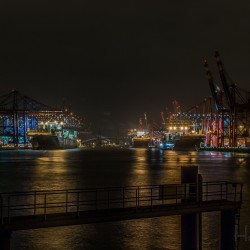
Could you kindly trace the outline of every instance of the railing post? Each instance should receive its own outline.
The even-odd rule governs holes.
[[[138,187],[135,189],[136,193],[136,197],[134,198],[136,198],[135,203],[136,201],[136,210],[138,206]]]
[[[98,207],[98,189],[96,189],[95,192],[95,208],[97,211]]]
[[[164,204],[164,185],[161,185],[161,193],[162,205]]]
[[[138,185],[138,192],[137,196],[138,198],[137,205],[139,208],[140,204],[140,187]]]
[[[206,184],[206,201],[208,201],[208,181]]]
[[[10,223],[10,200],[11,196],[8,196],[8,223]]]
[[[79,203],[80,195],[78,190],[77,195],[77,215],[79,218]]]
[[[123,208],[125,208],[125,188],[123,186]]]
[[[64,209],[66,209],[66,213],[68,213],[68,190],[66,190],[66,205],[65,203],[66,208]]]
[[[220,187],[221,199],[222,202],[223,195],[222,193],[223,189],[222,191],[223,187],[222,186],[223,184],[221,182]]]
[[[44,220],[46,220],[47,206],[47,195],[45,192],[44,197]]]
[[[175,189],[176,201],[176,206],[177,204],[177,199],[178,201],[177,197],[178,195],[177,184],[175,187],[176,191]]]
[[[241,182],[240,187],[241,185],[240,192],[240,201],[242,204],[242,194],[243,184]]]
[[[36,190],[34,193],[34,215],[36,215]]]
[[[152,186],[151,188],[151,212],[153,208],[153,195]]]
[[[200,207],[203,200],[203,179],[201,175],[199,173],[198,175],[198,181],[197,186],[198,184],[197,191],[198,194],[197,195],[199,206]],[[201,238],[200,239],[201,241]]]
[[[226,183],[226,201],[228,198],[228,183]]]
[[[237,197],[237,185],[238,184],[234,183],[235,192],[234,197],[234,201],[238,200],[236,199]]]
[[[3,224],[3,199],[1,194],[0,197],[0,201],[1,209],[0,207],[1,211],[1,224]]]
[[[188,184],[184,183],[184,199],[186,202],[187,198],[187,185]],[[182,185],[183,187],[183,184]]]
[[[108,210],[110,207],[110,199],[109,201],[110,197],[110,191],[109,189],[107,194],[108,196]]]

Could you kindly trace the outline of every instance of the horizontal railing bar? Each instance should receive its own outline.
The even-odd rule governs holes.
[[[129,200],[127,199],[145,198],[158,197],[156,198],[161,199],[161,197],[176,197],[176,195],[174,194],[160,194],[159,192],[159,194],[151,196],[152,195],[140,195],[139,197],[133,196],[135,197],[122,197],[118,198],[114,197],[115,198],[109,198],[109,200],[124,200],[122,199]],[[230,192],[230,193],[225,191],[219,192],[221,191],[216,191],[206,192],[202,192],[203,197],[204,196],[217,196],[221,194],[234,195],[239,195],[242,193],[240,192]],[[196,193],[192,193],[185,196],[185,194],[183,193],[178,193],[177,196],[184,197],[196,197]],[[32,205],[31,206],[42,204],[42,203],[28,203],[23,204],[16,204],[16,206]],[[65,201],[60,201],[56,202],[50,202],[47,204],[60,203],[66,203]],[[90,199],[86,199],[86,201],[91,201],[96,202],[96,199],[93,198],[92,200]],[[101,198],[97,200],[100,201],[104,201],[108,199],[102,198]],[[73,200],[66,202],[68,203],[77,202],[77,200]],[[7,205],[3,205],[3,207],[8,207]],[[51,197],[47,196],[47,200],[48,199]]]
[[[162,187],[183,187],[189,185],[197,186],[196,185],[195,183],[187,183],[185,184],[173,184],[153,185],[135,186],[115,187],[95,188],[79,189],[75,189],[55,190],[37,190],[27,191],[7,192],[1,192],[0,195],[22,194],[27,195],[35,195],[40,195],[45,193],[50,194],[55,194],[68,192],[69,193],[74,193],[90,191],[93,192],[102,190],[111,191],[120,189],[122,190],[123,188],[127,190],[135,190],[139,188],[140,190],[145,189],[155,188]],[[215,182],[204,182],[203,181],[202,186],[206,186],[208,183],[210,187],[215,185],[219,186],[222,184],[226,184],[226,185],[230,184],[241,185],[241,183],[237,183],[224,181],[219,181]]]

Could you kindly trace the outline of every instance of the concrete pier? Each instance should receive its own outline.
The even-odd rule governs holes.
[[[235,217],[237,213],[237,210],[230,210],[228,211],[222,211],[221,214],[221,250],[235,250],[235,242],[236,244],[235,235]]]
[[[10,250],[11,236],[12,232],[10,231],[0,231],[0,249],[3,250]]]
[[[188,214],[181,214],[181,234],[182,250],[202,250],[202,218],[201,213],[190,213]],[[184,191],[188,193],[188,199],[183,201],[183,203],[195,202],[199,203],[202,196],[202,178],[198,174],[198,166],[190,166],[186,167],[181,167],[181,184],[185,184],[189,189]]]

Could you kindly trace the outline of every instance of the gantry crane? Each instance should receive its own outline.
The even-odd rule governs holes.
[[[219,87],[214,84],[213,79],[211,72],[208,68],[208,64],[206,60],[204,61],[204,65],[208,81],[214,102],[217,113],[217,126],[216,124],[218,146],[223,146],[227,137],[228,141],[228,146],[234,147],[238,145],[240,139],[244,138],[245,143],[248,147],[249,139],[249,126],[250,122],[249,118],[250,108],[250,93],[247,91],[239,87],[234,83],[232,81],[226,72],[221,58],[217,50],[215,53],[215,57],[217,64],[223,89],[222,92]]]
[[[17,90],[13,90],[13,91],[4,95],[0,96],[0,145],[13,144],[14,148],[17,148],[19,144],[27,145],[29,142],[28,133],[39,129],[40,126],[48,126],[53,123],[60,124],[63,128],[72,127],[78,129],[82,128],[83,124],[83,118],[74,114],[68,110],[64,110],[52,107],[39,102],[27,96],[23,95]]]

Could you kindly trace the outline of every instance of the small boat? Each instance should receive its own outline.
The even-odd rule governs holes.
[[[160,141],[159,147],[160,149],[165,150],[173,150],[175,145],[173,142],[167,141],[162,141],[161,143]]]

